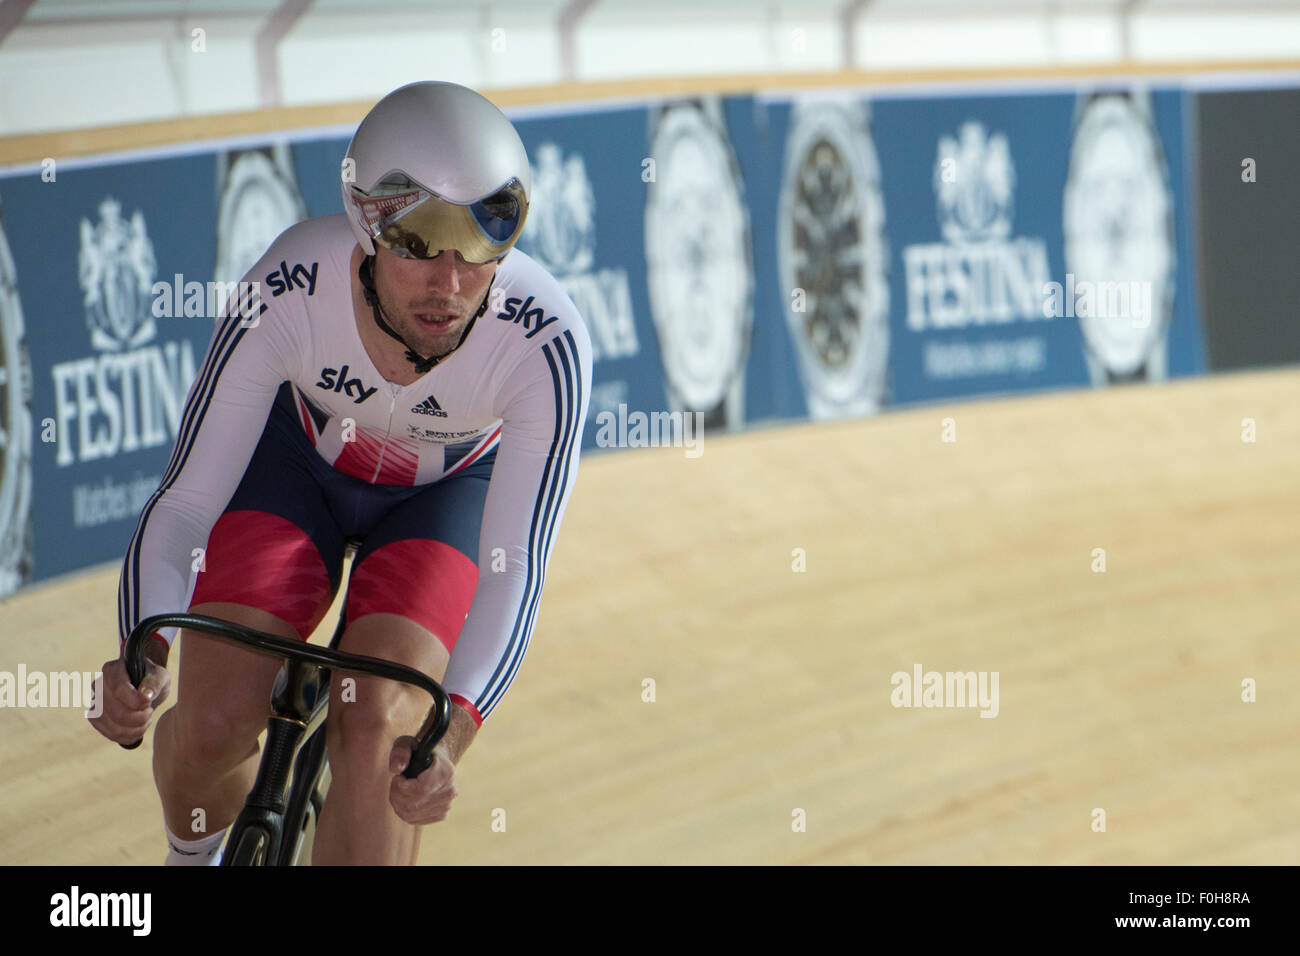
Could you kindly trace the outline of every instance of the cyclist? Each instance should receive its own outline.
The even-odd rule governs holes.
[[[303,221],[282,233],[244,279],[260,283],[260,295],[219,320],[190,393],[169,465],[139,519],[125,559],[118,591],[121,640],[146,616],[183,608],[305,640],[324,616],[340,583],[346,540],[360,536],[347,594],[341,649],[400,662],[441,680],[457,706],[433,765],[414,781],[400,775],[427,702],[415,689],[377,679],[332,682],[327,734],[332,780],[312,855],[318,863],[414,863],[421,825],[444,819],[455,792],[455,766],[517,673],[528,645],[551,550],[576,476],[591,379],[591,345],[578,311],[553,277],[514,245],[525,223],[531,178],[525,147],[509,120],[483,96],[455,84],[422,81],[384,96],[358,126],[342,166],[344,213]],[[176,705],[161,716],[155,735],[154,767],[173,863],[216,864],[222,839],[252,785],[278,661],[203,638],[183,643]],[[119,744],[139,739],[169,689],[168,651],[177,634],[159,633],[150,643],[148,674],[137,692],[118,659],[104,664],[104,708],[95,728]]]

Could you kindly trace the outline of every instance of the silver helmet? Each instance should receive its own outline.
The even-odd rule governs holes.
[[[342,168],[342,193],[345,210],[362,251],[373,256],[376,244],[407,258],[431,258],[446,249],[456,249],[468,262],[483,263],[501,259],[517,241],[527,216],[531,179],[527,154],[515,127],[499,109],[479,93],[451,82],[417,82],[397,89],[380,100],[363,119],[350,144]]]

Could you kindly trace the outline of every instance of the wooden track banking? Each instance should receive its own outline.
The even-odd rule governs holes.
[[[556,550],[533,646],[513,688],[464,759],[451,818],[425,831],[422,863],[831,863],[1296,864],[1300,840],[1294,797],[1300,786],[1300,641],[1300,370],[927,408],[842,423],[790,427],[706,439],[703,457],[688,460],[678,448],[589,455]],[[159,863],[165,852],[148,748],[129,754],[95,736],[77,711],[0,710],[0,863]],[[95,669],[114,647],[116,567],[23,593],[3,604],[2,669]],[[983,720],[974,709],[894,709],[889,678],[917,664],[926,670],[999,672],[999,715]],[[957,442],[940,442],[941,418],[955,418]],[[1240,701],[1243,678],[1258,682],[1258,702]],[[1258,441],[1242,443],[1242,418],[1257,421]],[[1107,572],[1092,572],[1093,548],[1106,549]],[[792,549],[805,549],[807,572],[792,572]],[[1106,833],[1091,830],[1093,808],[1106,810]],[[807,832],[791,831],[794,808],[806,811]],[[656,702],[642,702],[643,679],[656,681]],[[493,809],[505,810],[506,832],[493,832]]]

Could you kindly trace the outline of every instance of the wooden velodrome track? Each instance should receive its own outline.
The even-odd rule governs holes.
[[[801,863],[1296,864],[1300,840],[1295,797],[1300,787],[1300,587],[1300,369],[900,411],[869,419],[706,438],[702,457],[688,460],[679,449],[626,450],[587,457],[554,558],[531,651],[517,681],[462,762],[452,816],[425,831],[422,863]],[[95,735],[77,710],[0,710],[0,863],[155,864],[166,854],[147,747],[129,754]],[[3,603],[3,669],[95,670],[114,646],[116,567],[27,591]],[[923,669],[999,672],[999,715],[982,720],[973,709],[895,709],[890,703],[892,673]],[[941,418],[955,419],[958,440],[941,443]],[[1243,679],[1256,680],[1258,702],[1241,701]],[[1257,441],[1242,442],[1242,419],[1256,421]],[[1105,548],[1107,571],[1093,572],[1093,548]],[[1106,810],[1106,832],[1092,830],[1094,807]],[[806,572],[792,571],[794,548],[806,551]],[[806,811],[806,833],[791,828],[794,809]],[[506,832],[493,831],[493,809],[505,809]],[[656,681],[655,702],[642,701],[644,679]]]

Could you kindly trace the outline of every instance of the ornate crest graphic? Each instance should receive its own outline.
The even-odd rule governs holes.
[[[944,239],[950,242],[1002,239],[1010,236],[1014,209],[1015,174],[1007,139],[1003,134],[988,136],[982,124],[972,121],[963,124],[956,139],[945,135],[939,139],[934,177],[939,222]]]
[[[147,235],[143,215],[138,210],[128,222],[121,217],[121,203],[108,197],[100,206],[100,222],[93,225],[83,217],[80,228],[79,280],[83,290],[87,321],[93,346],[99,350],[124,351],[138,346],[153,338],[157,330],[150,311],[151,293],[156,266],[153,246]]]
[[[595,254],[595,195],[581,155],[574,154],[565,159],[559,144],[547,142],[538,147],[532,173],[533,187],[528,218],[519,243],[522,248],[552,273],[561,274],[584,272],[592,268]]]

